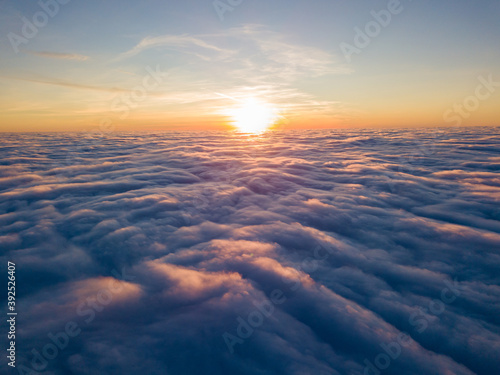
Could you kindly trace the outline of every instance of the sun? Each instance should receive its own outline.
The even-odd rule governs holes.
[[[250,98],[240,102],[239,106],[229,111],[229,115],[231,116],[233,125],[240,131],[246,133],[260,133],[270,128],[279,118],[279,112],[269,104],[265,103],[254,98]]]

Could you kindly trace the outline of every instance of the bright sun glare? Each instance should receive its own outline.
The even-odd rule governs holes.
[[[239,131],[247,133],[259,133],[265,131],[275,123],[279,117],[278,111],[267,103],[264,103],[253,98],[251,98],[241,102],[241,104],[233,110],[229,111],[232,118],[232,123]]]

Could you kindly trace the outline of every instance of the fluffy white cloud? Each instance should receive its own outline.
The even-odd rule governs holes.
[[[1,262],[14,261],[17,265],[19,321],[17,347],[19,365],[60,374],[108,373],[113,374],[364,374],[368,362],[377,365],[376,357],[405,331],[411,338],[384,372],[388,374],[491,374],[500,366],[500,256],[498,131],[492,127],[432,133],[424,131],[313,131],[272,133],[258,136],[218,133],[111,134],[92,142],[77,135],[6,135],[1,147],[0,180],[0,245],[4,251]],[[37,362],[32,348],[42,355],[51,335],[62,331],[73,321],[80,330],[54,358]],[[242,324],[253,331],[242,339]],[[229,347],[224,337],[237,338]]]

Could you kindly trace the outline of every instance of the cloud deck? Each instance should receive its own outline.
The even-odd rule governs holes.
[[[6,135],[0,147],[0,242],[3,264],[12,259],[16,262],[18,318],[17,356],[19,365],[53,374],[107,373],[112,374],[362,374],[385,366],[379,355],[404,332],[410,339],[384,370],[388,374],[493,374],[500,366],[500,209],[500,161],[498,128],[466,128],[428,132],[423,130],[303,131],[249,136],[225,133],[115,133],[102,138],[84,138],[80,135]],[[70,321],[80,330],[51,360],[43,350]]]

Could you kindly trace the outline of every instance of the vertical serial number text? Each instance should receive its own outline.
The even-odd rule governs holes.
[[[8,365],[15,368],[16,354],[15,343],[16,327],[16,282],[15,275],[16,265],[12,262],[8,262],[8,285],[7,289],[8,293],[8,301],[7,320],[9,329],[7,334],[9,347],[7,350]]]

